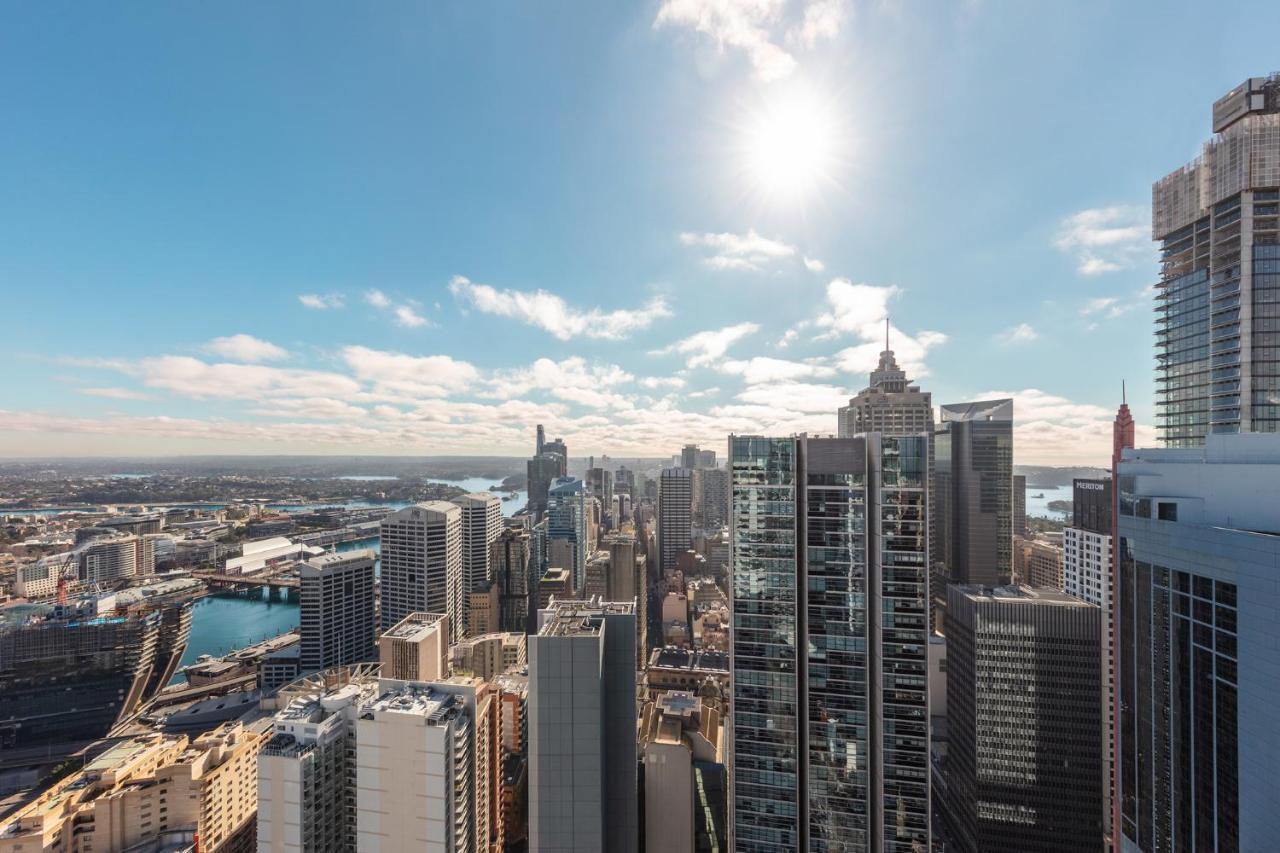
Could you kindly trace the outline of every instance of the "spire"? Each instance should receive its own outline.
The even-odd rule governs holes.
[[[886,343],[885,350],[890,352],[890,318],[888,314],[886,314],[885,323],[885,339]]]

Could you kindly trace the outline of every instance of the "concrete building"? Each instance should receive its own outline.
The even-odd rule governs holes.
[[[316,556],[299,565],[300,593],[299,625],[301,634],[299,665],[304,673],[377,659],[377,617],[375,595],[375,552],[366,548],[353,551]]]
[[[1020,578],[1021,582],[1033,587],[1059,590],[1063,589],[1063,564],[1061,543],[1045,537],[1038,537],[1027,541],[1027,560],[1025,577]]]
[[[636,727],[635,617],[632,604],[591,601],[562,601],[540,614],[541,626],[529,648],[529,848],[532,853],[555,851],[609,851],[613,853],[636,853],[639,844]]]
[[[491,581],[486,581],[468,593],[469,612],[472,628],[471,633],[480,634],[489,634],[499,630],[501,601],[498,585]]]
[[[724,745],[724,732],[718,711],[688,692],[666,692],[644,704],[641,714],[639,736],[644,778],[645,814],[645,850],[651,853],[693,853],[697,851],[727,849],[726,756]]]
[[[540,610],[548,607],[552,599],[564,600],[572,597],[572,584],[569,570],[564,568],[549,568],[540,580],[538,587],[538,602]]]
[[[957,846],[967,852],[1030,850],[1069,853],[1103,850],[1103,742],[1101,720],[1101,616],[1099,608],[1056,590],[1021,587],[990,588],[954,585],[948,588],[946,644],[947,720],[946,805]]]
[[[1246,79],[1212,105],[1213,138],[1206,142],[1199,157],[1156,182],[1152,189],[1152,237],[1160,243],[1161,273],[1156,288],[1156,428],[1168,447],[1199,447],[1212,432],[1274,432],[1280,429],[1280,408],[1275,404],[1280,387],[1280,354],[1275,337],[1276,272],[1280,271],[1280,74]]]
[[[671,690],[692,693],[705,700],[724,699],[716,706],[724,719],[728,709],[728,688],[730,680],[730,655],[725,651],[670,648],[659,648],[652,652],[645,670],[644,683],[647,698],[655,699],[660,693]]]
[[[940,408],[940,422],[934,436],[935,474],[934,502],[931,507],[934,572],[933,593],[935,600],[945,604],[945,583],[993,586],[1009,584],[1013,571],[1013,400],[1001,400],[945,405]]]
[[[933,411],[930,393],[922,391],[908,380],[905,372],[897,365],[894,352],[889,347],[886,322],[886,349],[880,353],[878,366],[870,375],[870,384],[837,411],[839,437],[849,437],[874,432],[890,436],[928,434],[933,433]]]
[[[678,557],[690,548],[692,541],[692,509],[693,495],[692,468],[664,468],[658,481],[657,532],[660,557],[658,571],[660,575],[675,568]]]
[[[731,529],[735,531],[731,597],[733,614],[731,743],[732,848],[765,851],[848,849],[910,853],[931,846],[927,669],[927,538],[928,436],[890,437],[873,434],[849,438],[730,436],[733,501]]]
[[[462,579],[464,632],[459,637],[470,631],[469,612],[470,593],[493,580],[491,556],[491,546],[503,530],[501,499],[493,492],[477,492],[463,495],[451,500],[461,509],[462,535]]]
[[[0,853],[19,853],[87,851],[111,853],[164,847],[165,842],[191,843],[198,837],[201,851],[251,851],[258,794],[256,788],[258,754],[267,738],[260,730],[230,722],[192,740],[184,735],[156,735],[120,742],[0,822]]]
[[[569,569],[573,590],[581,589],[585,581],[585,569],[590,549],[585,488],[583,481],[572,477],[561,477],[554,482],[549,493],[547,512],[547,544],[549,565]]]
[[[416,681],[435,681],[448,677],[449,633],[448,615],[414,612],[384,632],[378,640],[381,675],[386,678]]]
[[[692,514],[692,525],[700,529],[709,530],[717,530],[727,523],[729,515],[729,472],[725,468],[711,467],[694,469],[692,477],[693,498],[691,510]]]
[[[385,517],[380,524],[381,590],[381,625],[394,625],[413,612],[443,613],[448,615],[451,632],[462,623],[462,512],[458,506],[444,501],[431,501],[404,508]]]
[[[535,519],[540,519],[546,510],[550,487],[554,480],[558,478],[565,467],[563,459],[557,455],[542,453],[527,461],[528,497],[527,507]]]
[[[1116,610],[1118,739],[1118,816],[1122,850],[1269,850],[1280,836],[1280,812],[1274,806],[1274,776],[1280,753],[1274,717],[1280,700],[1280,592],[1276,584],[1280,555],[1280,435],[1209,433],[1199,448],[1124,450],[1117,466],[1118,514]]]
[[[1027,536],[1028,532],[1026,513],[1026,493],[1027,487],[1025,475],[1015,475],[1013,477],[1012,495],[1013,505],[1013,534],[1015,538]]]
[[[523,669],[527,664],[527,635],[521,632],[506,632],[489,634],[466,639],[454,645],[451,652],[452,670],[456,673],[465,672],[484,680],[490,680],[502,674]]]

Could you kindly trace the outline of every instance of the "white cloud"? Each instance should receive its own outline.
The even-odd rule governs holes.
[[[455,297],[481,312],[512,318],[544,330],[561,340],[583,337],[606,339],[625,339],[635,332],[649,327],[654,321],[672,315],[663,298],[654,298],[642,308],[607,311],[596,308],[583,311],[570,306],[561,297],[543,290],[532,291],[499,290],[489,285],[474,283],[462,276],[455,276],[448,285]]]
[[[680,242],[686,246],[709,248],[713,253],[703,258],[704,264],[714,269],[723,270],[760,271],[771,261],[796,255],[796,247],[783,242],[763,237],[752,228],[745,234],[725,233],[702,233],[684,232],[679,235]]]
[[[348,346],[342,349],[342,357],[358,379],[372,383],[376,394],[387,394],[408,397],[443,397],[451,393],[465,390],[480,380],[480,371],[471,364],[445,355],[415,356],[377,350],[361,346]]]
[[[390,307],[391,301],[382,290],[374,289],[365,292],[364,297],[366,302],[376,308],[383,309]]]
[[[723,357],[731,346],[742,339],[759,331],[760,325],[750,322],[745,322],[715,330],[707,330],[696,333],[683,340],[659,350],[652,351],[651,355],[676,353],[687,355],[687,367],[692,368],[711,365]]]
[[[834,376],[836,372],[834,368],[814,362],[802,362],[766,357],[755,357],[745,360],[726,360],[718,366],[723,373],[741,376],[748,385]]]
[[[834,39],[838,34],[850,15],[851,7],[847,0],[811,0],[805,7],[802,21],[788,30],[787,35],[788,42],[795,43],[811,48],[821,39]]]
[[[1132,267],[1144,260],[1154,258],[1155,251],[1151,242],[1149,210],[1136,206],[1112,206],[1082,210],[1061,221],[1054,243],[1058,249],[1075,257],[1078,273],[1087,276],[1095,276]]]
[[[258,400],[273,397],[327,396],[340,398],[358,393],[361,387],[355,380],[340,374],[313,370],[287,369],[254,364],[208,363],[192,357],[167,355],[142,359],[128,368],[128,372],[140,377],[146,386],[163,389],[179,395],[199,399],[213,398]]]
[[[807,270],[816,273],[821,273],[825,271],[826,267],[824,263],[818,259],[805,256],[803,258],[803,262]]]
[[[1013,345],[1027,343],[1034,341],[1039,337],[1038,333],[1033,327],[1026,323],[1020,323],[1005,330],[999,334],[998,338],[1004,345]]]
[[[765,81],[780,79],[792,73],[797,63],[793,56],[774,42],[773,30],[781,23],[786,0],[664,0],[654,21],[654,27],[671,26],[684,27],[711,38],[719,50],[730,48],[746,54],[758,79]]]
[[[326,397],[309,397],[307,398],[288,398],[273,400],[268,403],[248,410],[250,414],[279,418],[294,418],[299,417],[316,420],[367,418],[370,414],[367,410],[344,401]]]
[[[827,286],[827,310],[813,321],[815,326],[827,330],[814,340],[825,340],[851,334],[862,342],[838,352],[834,358],[839,368],[852,373],[866,373],[875,368],[884,344],[889,301],[901,293],[896,286],[878,286],[861,283],[855,284],[844,278],[835,278]],[[890,326],[890,345],[900,366],[914,379],[929,375],[925,359],[929,350],[946,342],[948,336],[938,331],[922,331],[910,336],[895,326]],[[783,335],[788,343],[793,339]]]
[[[152,396],[140,391],[116,387],[97,387],[95,388],[80,388],[79,392],[86,395],[118,400],[151,400]]]
[[[280,360],[288,357],[289,353],[279,346],[246,334],[237,334],[230,336],[214,338],[201,348],[204,352],[235,361],[253,363]]]
[[[336,309],[343,308],[345,304],[344,298],[339,294],[305,294],[298,296],[299,300],[305,307],[316,310]]]
[[[428,320],[423,317],[419,314],[411,307],[407,305],[401,305],[396,307],[394,311],[397,324],[403,327],[410,328],[416,328],[424,326],[428,324]]]
[[[637,381],[643,387],[654,390],[665,388],[679,389],[684,387],[686,383],[682,377],[646,377]]]
[[[830,432],[835,428],[835,413],[840,406],[847,405],[850,395],[847,389],[832,385],[791,382],[778,382],[769,384],[751,386],[737,394],[737,398],[745,403],[802,413],[827,413],[829,422],[825,427],[825,431]]]
[[[977,395],[976,399],[1012,398],[1014,402],[1014,444],[1015,460],[1021,464],[1108,466],[1111,454],[1112,424],[1116,410],[1096,405],[1079,403],[1038,389],[1031,388],[1018,391],[990,391]],[[1153,446],[1156,440],[1154,428],[1144,425],[1138,425],[1136,441],[1138,447]]]

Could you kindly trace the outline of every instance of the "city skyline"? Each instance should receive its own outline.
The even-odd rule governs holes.
[[[1271,72],[1274,60],[1248,43],[1205,55],[1196,28],[1164,9],[1086,4],[1048,10],[972,1],[940,15],[906,5],[807,1],[735,5],[668,0],[620,7],[507,10],[372,10],[354,22],[328,9],[120,14],[14,9],[0,65],[19,124],[0,141],[0,223],[12,237],[0,254],[0,279],[13,326],[0,351],[11,368],[0,413],[0,456],[224,454],[525,454],[535,422],[571,441],[575,454],[660,455],[691,441],[721,449],[728,434],[836,434],[835,411],[864,386],[882,347],[886,314],[899,364],[938,404],[1011,397],[1022,464],[1091,464],[1106,459],[1107,424],[1126,378],[1141,446],[1155,444],[1151,313],[1158,272],[1150,225],[1150,185],[1194,156],[1211,131],[1209,104],[1245,78]],[[1221,11],[1221,25],[1265,29],[1280,12],[1261,3]],[[1170,67],[1167,56],[1198,54],[1194,66]],[[1026,33],[1053,30],[1053,46]]]

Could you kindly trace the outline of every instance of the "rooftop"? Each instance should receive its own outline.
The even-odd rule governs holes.
[[[436,689],[430,685],[407,682],[393,682],[389,689],[385,689],[368,707],[367,711],[387,713],[403,714],[426,717],[428,725],[439,725],[457,716],[460,711],[456,696]]]
[[[440,621],[446,618],[446,614],[437,614],[421,612],[414,612],[407,616],[394,626],[382,634],[383,637],[395,639],[419,639],[426,636]]]
[[[545,609],[546,617],[539,632],[539,636],[594,636],[599,634],[603,626],[604,617],[608,615],[630,615],[634,613],[634,605],[630,602],[604,602],[597,598],[586,600],[572,600],[554,601]]]
[[[1049,604],[1071,607],[1089,608],[1096,606],[1061,591],[1050,588],[1034,588],[1026,586],[1016,586],[986,587],[970,585],[957,585],[953,587],[960,594],[974,601],[986,600],[1006,603]]]

